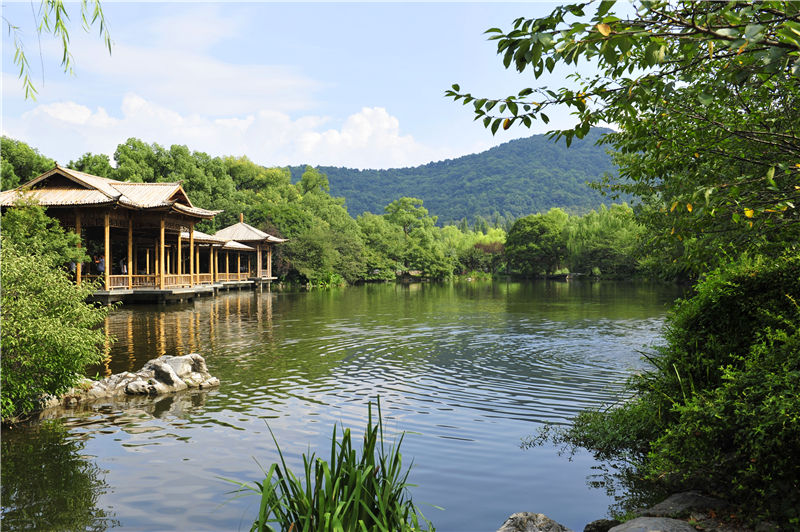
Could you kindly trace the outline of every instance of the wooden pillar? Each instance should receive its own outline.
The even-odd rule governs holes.
[[[179,228],[177,239],[177,258],[176,275],[183,275],[182,256],[182,236]]]
[[[81,231],[82,233],[81,224],[81,216],[80,211],[76,210],[75,215],[75,231],[79,238],[77,247],[80,248],[82,247]],[[81,284],[82,276],[82,270],[83,262],[79,261],[76,265],[76,284],[79,285]]]
[[[133,220],[132,216],[129,216],[128,225],[128,241],[127,264],[128,283],[128,287],[130,290],[133,286],[133,271],[134,267],[133,258]]]
[[[164,265],[165,237],[165,221],[163,216],[160,221],[159,251],[158,256],[158,265],[157,269],[158,273],[158,288],[163,289],[164,287],[165,263]]]
[[[104,288],[107,292],[110,288],[110,275],[112,263],[111,262],[110,230],[110,213],[106,212],[104,216],[104,260],[105,264],[104,275]]]
[[[269,245],[267,249],[267,275],[270,279],[272,276],[272,245]]]
[[[194,244],[194,225],[193,222],[190,226],[189,251],[190,267],[190,277],[191,275],[190,284],[195,285],[197,280],[196,276],[195,265],[196,267]]]
[[[226,251],[225,258],[225,265],[226,277],[228,281],[230,280],[229,273],[229,253],[230,252]]]
[[[256,245],[257,254],[256,257],[256,269],[257,273],[256,276],[260,278],[262,275],[262,250],[261,245],[260,243]]]
[[[237,255],[237,280],[239,280],[239,276],[241,272],[241,252],[238,252]]]

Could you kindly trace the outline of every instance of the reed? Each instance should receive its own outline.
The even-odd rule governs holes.
[[[319,532],[383,532],[435,530],[413,503],[409,491],[408,477],[411,467],[403,468],[400,450],[403,434],[391,445],[385,445],[379,399],[377,403],[378,419],[373,421],[372,403],[368,408],[368,418],[360,454],[355,450],[350,429],[342,427],[341,437],[337,438],[337,427],[333,429],[329,461],[303,453],[303,470],[300,478],[290,470],[274,434],[270,431],[279,453],[280,461],[270,467],[263,482],[251,484],[238,484],[244,488],[259,492],[261,497],[259,513],[250,531]]]

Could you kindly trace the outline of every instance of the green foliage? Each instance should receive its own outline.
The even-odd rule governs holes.
[[[385,531],[383,532],[434,530],[414,505],[408,493],[410,467],[404,469],[400,449],[403,438],[386,448],[379,402],[377,425],[373,421],[371,403],[360,455],[353,445],[350,429],[343,428],[341,439],[337,439],[337,430],[334,426],[329,460],[303,455],[303,471],[300,478],[290,470],[277,442],[280,462],[272,465],[266,474],[265,480],[255,486],[238,483],[244,489],[254,490],[262,495],[259,514],[250,530],[257,531],[275,531],[270,523],[278,524],[279,530],[305,532]]]
[[[516,220],[509,230],[505,248],[510,266],[524,275],[538,275],[544,272],[550,274],[556,271],[565,259],[567,242],[566,235],[567,214],[560,209],[552,209],[545,215],[540,214],[532,215]]]
[[[84,366],[101,362],[106,353],[104,344],[107,340],[103,331],[97,328],[103,321],[108,312],[108,307],[98,307],[84,302],[95,289],[91,282],[76,286],[67,271],[61,268],[56,253],[35,253],[8,236],[11,231],[4,226],[2,235],[0,276],[2,287],[0,302],[2,309],[2,419],[25,415],[38,406],[38,400],[42,395],[63,393],[76,383]]]
[[[676,488],[692,487],[716,494],[747,509],[751,516],[762,516],[792,527],[800,524],[800,471],[794,459],[800,452],[800,404],[797,400],[800,383],[800,255],[790,253],[776,259],[746,259],[712,273],[697,285],[695,295],[678,303],[669,318],[666,334],[667,344],[649,358],[653,369],[630,379],[629,390],[635,395],[629,400],[609,410],[582,412],[561,440],[590,449],[602,458],[619,458],[636,463],[642,472],[652,479]]]
[[[612,205],[610,209],[604,206],[581,217],[571,218],[568,228],[567,248],[570,271],[598,275],[621,277],[631,277],[639,270],[637,251],[641,248],[645,235],[645,228],[636,221],[633,210],[624,205]]]
[[[1,169],[0,190],[6,190],[14,188],[53,168],[56,164],[53,160],[43,156],[35,149],[30,147],[26,143],[3,136],[0,139],[0,159]]]
[[[65,231],[57,220],[48,217],[42,207],[33,203],[27,203],[21,202],[3,214],[1,220],[3,242],[15,245],[18,250],[24,250],[27,254],[39,257],[57,267],[63,267],[72,262],[76,263],[88,262],[88,257],[83,248],[79,248],[80,240],[77,234]]]
[[[112,167],[108,156],[104,154],[92,154],[87,152],[75,161],[70,161],[66,167],[96,176],[107,177],[111,177],[114,173],[114,168]]]
[[[620,179],[610,178],[605,183],[608,192],[634,194],[647,208],[644,220],[660,241],[678,241],[672,248],[684,266],[698,274],[746,251],[774,254],[788,244],[795,245],[800,235],[800,143],[800,106],[800,4],[787,1],[751,2],[637,1],[634,14],[628,4],[615,13],[615,2],[599,2],[591,16],[585,3],[557,7],[550,15],[537,19],[517,18],[511,31],[487,30],[506,66],[531,71],[537,79],[560,64],[575,66],[581,60],[593,61],[600,73],[586,77],[575,73],[570,87],[527,89],[501,99],[477,98],[455,86],[446,94],[473,106],[475,117],[494,131],[516,124],[530,126],[535,119],[549,120],[546,114],[552,106],[572,109],[578,123],[573,129],[553,132],[554,138],[565,137],[567,144],[588,134],[593,126],[613,122],[620,129],[603,140],[614,148]]]
[[[599,181],[605,173],[614,173],[611,159],[603,147],[593,145],[603,131],[598,129],[591,132],[585,141],[575,142],[569,151],[562,145],[553,145],[545,135],[536,135],[529,138],[513,140],[484,152],[408,168],[368,170],[323,166],[318,169],[329,177],[332,194],[346,197],[350,212],[357,214],[365,212],[380,213],[385,205],[400,197],[414,197],[423,199],[427,208],[438,216],[439,224],[456,224],[463,219],[472,224],[481,219],[490,226],[505,228],[514,219],[535,212],[545,212],[553,207],[561,207],[570,212],[585,212],[600,205],[603,200],[601,194],[587,186],[587,182]],[[292,167],[293,180],[298,181],[305,167]]]

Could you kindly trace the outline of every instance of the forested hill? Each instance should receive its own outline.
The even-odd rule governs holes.
[[[322,166],[317,168],[328,176],[331,195],[344,197],[350,214],[354,216],[367,211],[381,215],[385,206],[401,196],[420,197],[431,214],[439,216],[439,224],[466,219],[473,221],[478,214],[488,220],[498,213],[508,220],[557,207],[581,213],[603,204],[603,196],[586,185],[587,181],[596,181],[605,173],[614,171],[611,161],[603,146],[596,146],[595,141],[607,130],[595,129],[582,140],[576,139],[568,149],[563,140],[556,143],[541,135],[510,141],[484,152],[410,168],[369,170]],[[293,181],[298,181],[305,167],[291,167]]]

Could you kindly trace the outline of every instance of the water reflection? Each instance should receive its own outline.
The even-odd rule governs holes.
[[[91,457],[84,455],[85,442],[59,421],[49,421],[28,426],[4,429],[2,440],[2,511],[0,523],[5,530],[105,530],[119,525],[113,511],[98,506],[98,499],[110,488],[104,480],[105,471],[96,466]]]
[[[213,351],[221,339],[217,332],[222,331],[222,338],[226,339],[242,331],[244,323],[257,323],[260,343],[273,344],[272,323],[273,294],[255,294],[249,291],[222,295],[218,298],[211,298],[190,303],[168,306],[134,305],[121,308],[106,320],[106,336],[116,338],[110,356],[101,366],[88,368],[87,373],[91,375],[98,373],[104,376],[125,371],[137,371],[147,360],[167,354],[174,355]]]

